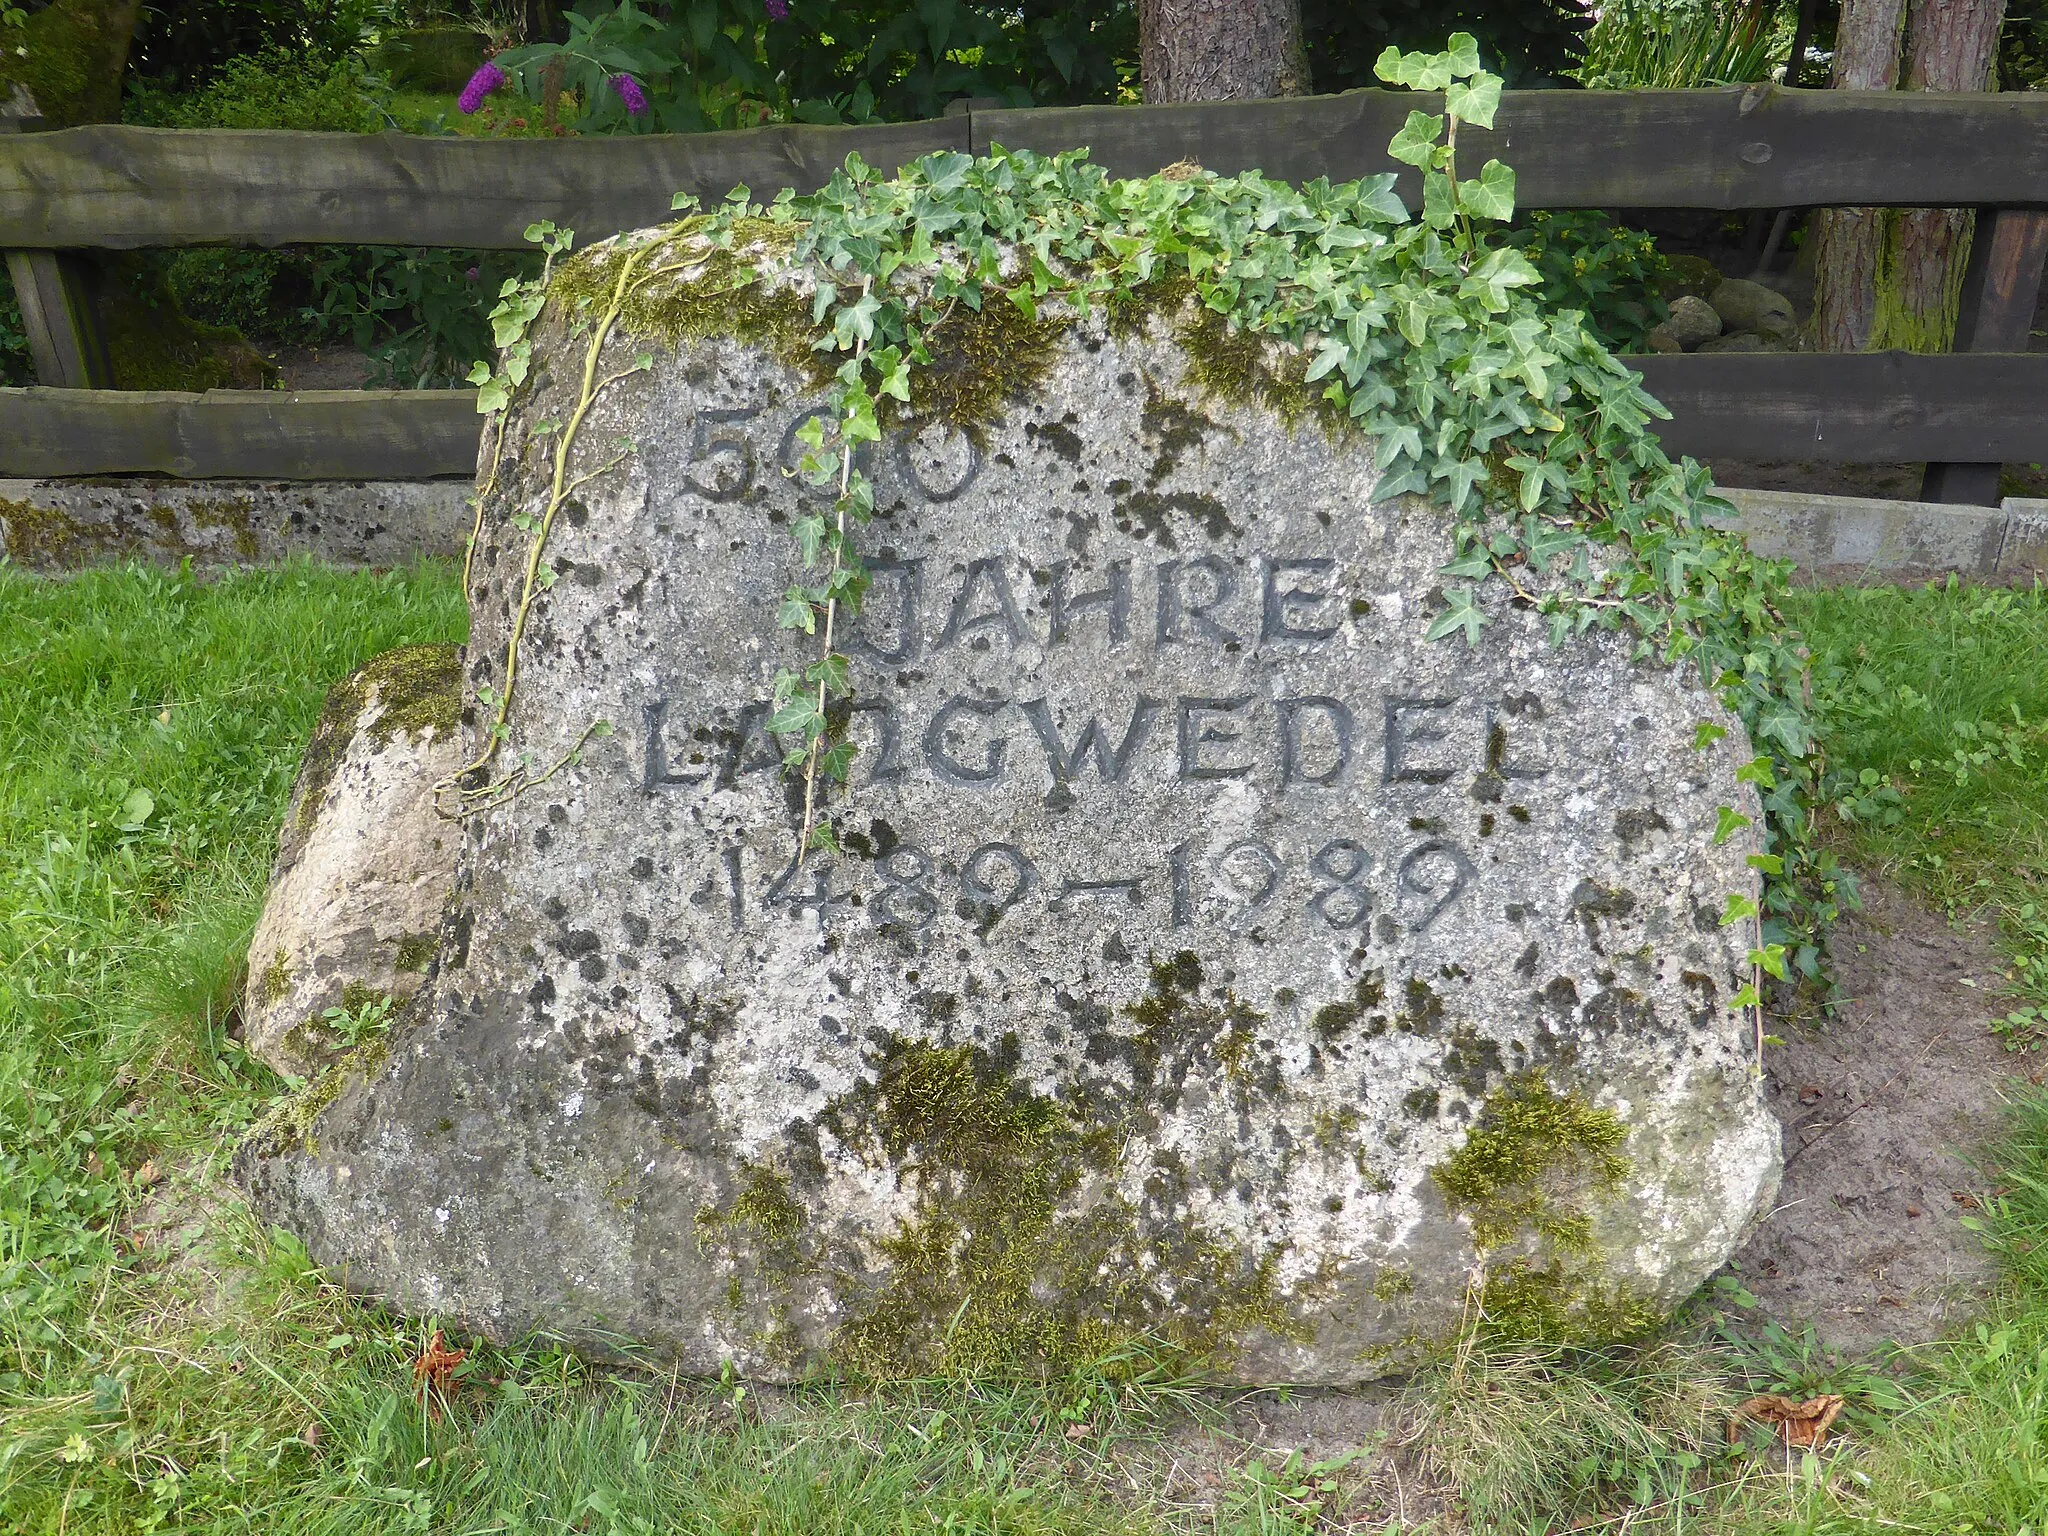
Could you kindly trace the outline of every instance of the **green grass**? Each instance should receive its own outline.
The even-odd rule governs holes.
[[[1879,588],[1800,593],[1788,605],[1790,617],[1807,631],[1812,649],[1816,705],[1830,762],[1822,827],[1861,866],[1902,884],[1953,917],[1981,911],[1997,919],[2018,1015],[2006,1027],[2013,1045],[2038,1044],[2034,1023],[2048,998],[2048,665],[2048,590],[1984,589],[1953,582],[1905,591]]]
[[[348,1299],[288,1236],[258,1227],[221,1177],[232,1146],[283,1086],[229,1037],[247,946],[297,762],[328,685],[393,645],[460,638],[465,623],[454,570],[439,565],[377,577],[304,568],[206,581],[145,570],[99,571],[52,583],[0,567],[0,1532],[711,1532],[932,1531],[1105,1536],[1164,1530],[1295,1533],[1331,1495],[1328,1475],[1221,1452],[1218,1487],[1193,1503],[1168,1497],[1161,1434],[1190,1424],[1178,1386],[1104,1368],[1045,1385],[949,1384],[763,1395],[631,1370],[596,1372],[541,1344],[506,1352],[473,1345],[438,1419],[412,1386],[424,1329]]]
[[[438,566],[374,577],[302,568],[209,581],[131,569],[47,583],[0,567],[0,1536],[52,1532],[1002,1532],[1028,1536],[1369,1529],[1420,1486],[1464,1503],[1434,1529],[1771,1533],[2048,1531],[2048,1094],[2014,1105],[1985,1227],[2011,1278],[1979,1327],[1883,1363],[1844,1361],[1777,1329],[1745,1344],[1711,1324],[1736,1293],[1709,1296],[1669,1338],[1629,1349],[1458,1352],[1410,1385],[1400,1484],[1211,1445],[1188,1386],[1098,1367],[1052,1383],[949,1383],[771,1392],[584,1365],[545,1344],[471,1348],[447,1404],[422,1402],[410,1371],[429,1328],[351,1300],[288,1237],[259,1227],[220,1176],[235,1140],[283,1087],[229,1036],[246,947],[296,763],[327,687],[381,649],[461,636],[463,616],[452,570]],[[2036,889],[2048,799],[2048,600],[1963,588],[1793,595],[1787,609],[1811,639],[1831,764],[1826,827],[1841,854],[1959,913],[1987,906],[1999,916],[2020,1007],[2046,995]],[[1846,1437],[1821,1456],[1794,1460],[1721,1438],[1725,1408],[1754,1389],[1851,1397]]]

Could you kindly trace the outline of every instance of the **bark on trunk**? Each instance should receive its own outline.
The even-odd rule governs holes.
[[[1817,291],[1812,339],[1823,350],[1850,351],[1889,348],[1939,352],[1951,346],[1974,217],[1969,210],[1825,210],[1816,220]],[[1910,13],[1901,19],[1902,0],[1848,0],[1838,43],[1836,88],[1972,91],[1988,87],[2005,0],[1911,0]],[[1902,33],[1905,58],[1903,82],[1900,67]]]
[[[132,40],[140,18],[141,0],[59,0],[31,17],[20,30],[9,29],[0,56],[0,80],[28,87],[49,127],[64,127],[119,119],[122,81]]]
[[[1311,89],[1301,24],[1300,0],[1139,0],[1141,75],[1145,103],[1248,99],[1305,94]]]
[[[1902,210],[1889,214],[1884,270],[1880,274],[1875,344],[1917,351],[1946,351],[1953,341],[1962,282],[1975,222],[1971,210]],[[1939,91],[1981,91],[1989,82],[2004,11],[2004,0],[1913,0],[1907,26],[1906,88]]]
[[[1822,351],[1862,351],[1869,345],[1875,324],[1877,283],[1883,248],[1882,210],[1869,208],[1822,209],[1815,218],[1817,288],[1812,326],[1814,344]],[[1905,0],[1846,0],[1837,33],[1833,89],[1889,90],[1897,86]]]

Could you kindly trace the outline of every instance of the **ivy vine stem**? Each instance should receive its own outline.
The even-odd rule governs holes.
[[[527,784],[553,778],[600,729],[596,725],[586,728],[573,746],[535,780],[515,774],[479,784],[466,782],[487,774],[505,738],[517,680],[520,648],[528,618],[539,592],[552,583],[542,581],[543,556],[556,517],[574,491],[623,462],[623,453],[571,481],[569,475],[571,456],[583,426],[597,400],[609,386],[650,366],[651,358],[639,358],[632,367],[599,377],[603,349],[612,336],[629,295],[642,284],[682,268],[680,263],[639,272],[643,251],[633,250],[621,264],[609,301],[587,343],[578,399],[568,421],[558,432],[548,498],[527,549],[520,600],[514,609],[493,716],[478,754],[443,783],[457,788],[459,814],[468,815],[493,807]],[[496,454],[486,490],[495,485]],[[484,508],[479,497],[478,537]]]
[[[838,607],[837,578],[842,568],[847,544],[847,519],[853,467],[853,445],[850,432],[843,432],[831,560],[824,589],[829,594],[825,604],[820,657],[826,665],[821,667],[817,681],[816,711],[821,721],[825,715]],[[804,818],[796,857],[799,866],[811,846],[816,817],[819,768],[826,738],[822,729],[811,737],[806,757]],[[856,370],[865,362],[868,346],[866,337],[857,342],[853,362]],[[871,291],[872,279],[862,287],[864,295]],[[855,413],[849,409],[849,424]]]

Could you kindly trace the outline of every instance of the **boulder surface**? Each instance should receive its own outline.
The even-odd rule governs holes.
[[[336,1058],[343,1038],[325,1016],[336,1007],[358,1014],[385,1001],[393,1011],[411,997],[428,970],[455,869],[459,828],[435,813],[433,786],[460,767],[461,651],[456,645],[404,647],[376,658],[332,690],[295,784],[263,911],[252,939],[243,1014],[245,1044],[250,1052],[281,1073],[307,1076]]]
[[[1728,895],[1756,891],[1744,835],[1713,841],[1722,806],[1756,815],[1742,728],[1692,675],[1634,659],[1630,635],[1593,632],[1553,646],[1543,621],[1497,580],[1480,590],[1478,640],[1424,638],[1447,604],[1448,516],[1414,497],[1378,498],[1370,444],[1324,419],[1299,357],[1173,305],[1024,318],[1006,302],[953,314],[912,404],[868,462],[879,510],[861,537],[873,583],[849,641],[855,693],[836,725],[859,752],[826,808],[840,848],[795,860],[804,796],[767,729],[773,676],[816,655],[774,612],[799,566],[786,529],[825,502],[788,471],[822,400],[801,348],[775,339],[776,314],[804,333],[812,273],[784,269],[743,305],[684,274],[648,304],[655,365],[610,387],[584,423],[591,477],[556,519],[522,649],[501,763],[527,763],[535,781],[470,817],[438,970],[379,1061],[323,1097],[301,1134],[252,1144],[241,1166],[262,1207],[361,1290],[505,1337],[543,1327],[597,1351],[631,1338],[694,1371],[910,1373],[1055,1365],[1141,1342],[1202,1357],[1241,1381],[1345,1383],[1397,1369],[1481,1307],[1500,1327],[1552,1337],[1626,1332],[1673,1306],[1723,1261],[1778,1178],[1778,1142],[1731,998],[1744,979],[1747,935],[1717,921]],[[536,334],[535,391],[515,406],[472,591],[471,689],[496,690],[549,477],[550,426],[571,419],[589,338],[553,323]],[[617,248],[597,247],[557,281],[598,290]],[[617,337],[591,376],[628,372],[647,335]]]

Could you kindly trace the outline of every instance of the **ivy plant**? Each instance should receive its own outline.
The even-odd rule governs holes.
[[[778,623],[809,638],[812,660],[777,677],[770,728],[794,740],[786,764],[804,783],[805,814],[797,857],[832,840],[824,800],[847,776],[853,748],[833,735],[834,700],[859,684],[840,642],[866,588],[858,542],[875,503],[858,450],[881,435],[886,400],[907,401],[915,371],[932,361],[932,335],[955,305],[1013,304],[1027,315],[1078,313],[1172,283],[1233,325],[1288,345],[1336,431],[1360,432],[1376,449],[1382,497],[1411,493],[1439,504],[1452,527],[1453,556],[1428,639],[1478,644],[1490,619],[1480,589],[1502,582],[1514,603],[1542,615],[1555,642],[1596,629],[1632,634],[1638,659],[1693,667],[1741,718],[1760,754],[1744,771],[1766,812],[1753,864],[1766,878],[1762,906],[1731,900],[1726,920],[1754,924],[1756,976],[1818,975],[1817,925],[1832,915],[1839,876],[1810,840],[1808,809],[1820,764],[1803,695],[1804,657],[1772,605],[1787,573],[1706,522],[1719,503],[1700,464],[1668,459],[1649,428],[1668,414],[1589,328],[1583,311],[1544,303],[1538,270],[1504,231],[1515,210],[1515,173],[1496,159],[1460,164],[1459,130],[1492,126],[1502,80],[1480,68],[1475,40],[1460,32],[1442,53],[1384,52],[1381,78],[1426,93],[1388,148],[1420,173],[1420,210],[1409,209],[1392,174],[1294,187],[1249,171],[1229,178],[1185,166],[1155,177],[1117,181],[1079,151],[1048,157],[996,148],[985,158],[937,152],[887,179],[853,156],[820,192],[754,205],[743,189],[713,212],[679,197],[685,217],[669,247],[621,240],[605,258],[610,303],[590,306],[600,340],[633,284],[691,264],[680,243],[739,250],[763,219],[784,226],[788,259],[816,271],[813,344],[830,368],[828,418],[812,423],[802,470],[835,494],[830,509],[792,523],[802,573],[780,600]],[[1735,837],[1751,819],[1729,806],[1715,836]],[[525,363],[515,340],[504,381],[510,394]],[[1718,727],[1703,721],[1698,746],[1710,746]],[[593,340],[585,387],[598,378]],[[570,444],[558,442],[557,486]]]

